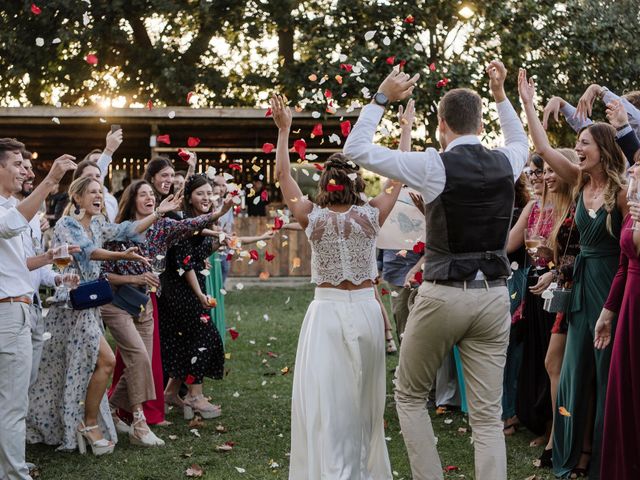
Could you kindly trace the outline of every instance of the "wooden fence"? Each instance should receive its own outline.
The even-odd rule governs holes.
[[[284,230],[277,233],[271,240],[267,241],[267,246],[262,249],[257,248],[256,244],[243,246],[247,250],[256,249],[259,254],[259,260],[249,263],[249,258],[245,257],[240,260],[235,256],[230,269],[230,276],[241,277],[255,277],[264,276],[275,277],[298,276],[310,276],[310,269],[311,249],[306,236],[303,231],[294,231]],[[239,236],[259,236],[269,229],[268,225],[273,225],[273,219],[269,217],[235,217],[234,229]],[[269,262],[265,258],[265,250],[276,257]]]

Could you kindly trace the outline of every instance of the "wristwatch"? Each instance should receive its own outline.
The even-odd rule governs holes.
[[[389,104],[389,100],[387,96],[383,93],[382,92],[378,92],[372,98],[373,102],[380,106],[384,108]]]

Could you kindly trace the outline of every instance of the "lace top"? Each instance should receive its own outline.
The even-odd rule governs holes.
[[[376,251],[376,239],[380,228],[379,221],[379,210],[368,204],[360,206],[353,205],[347,212],[340,213],[314,205],[312,211],[309,215],[309,223],[305,231],[311,245],[312,253],[311,260],[312,282],[318,284],[326,283],[337,285],[346,280],[358,285],[367,280],[374,280],[377,276]]]

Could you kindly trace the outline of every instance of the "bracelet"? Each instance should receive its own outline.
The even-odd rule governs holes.
[[[156,208],[153,213],[156,217],[156,219],[159,219],[163,217],[165,215],[162,213]]]
[[[618,132],[623,130],[631,126],[629,125],[631,124],[627,123],[619,127],[616,127],[616,129]]]

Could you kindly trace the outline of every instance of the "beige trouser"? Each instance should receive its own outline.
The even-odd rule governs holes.
[[[402,342],[402,337],[404,333],[409,312],[408,302],[411,289],[397,286],[389,284],[391,291],[398,293],[397,297],[391,296],[392,314],[393,312],[394,319],[396,326],[396,333],[399,341]]]
[[[139,404],[156,398],[151,364],[153,344],[153,330],[154,326],[152,301],[149,301],[143,313],[135,319],[128,313],[112,304],[101,307],[101,313],[102,319],[110,331],[115,340],[125,366],[123,374],[109,400],[112,406],[126,410],[131,412],[131,405]]]
[[[426,400],[435,378],[436,372],[454,345],[458,344],[465,377],[469,416],[475,451],[475,480],[506,480],[506,454],[501,418],[502,381],[509,335],[509,299],[506,287],[467,289],[426,283],[420,286],[414,305],[411,310],[400,351],[399,367],[396,376],[395,401],[402,431],[409,456],[414,480],[426,480],[443,479],[442,466],[436,449],[434,434],[426,406]]]

